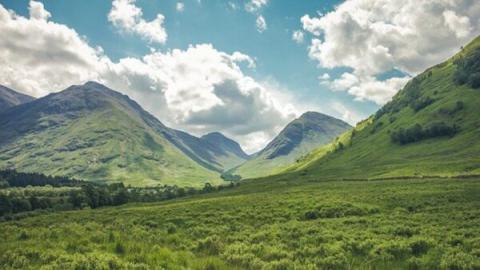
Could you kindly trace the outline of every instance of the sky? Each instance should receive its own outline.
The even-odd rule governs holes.
[[[319,1],[247,0],[242,1],[198,0],[173,1],[133,0],[104,0],[92,2],[79,0],[59,1],[0,0],[0,84],[36,97],[63,90],[69,86],[95,80],[128,95],[168,126],[186,131],[198,136],[217,130],[238,141],[249,154],[260,150],[289,122],[309,110],[322,112],[344,120],[353,125],[373,113],[390,99],[413,76],[451,56],[480,33],[480,1],[470,0],[323,0]]]

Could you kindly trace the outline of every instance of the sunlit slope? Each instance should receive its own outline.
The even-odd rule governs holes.
[[[15,168],[20,171],[37,172],[54,175],[64,175],[94,181],[121,181],[127,184],[138,185],[176,184],[181,185],[200,186],[207,182],[214,184],[221,182],[218,173],[201,166],[172,144],[165,136],[170,130],[130,99],[99,84],[91,82],[84,85],[73,86],[64,91],[8,110],[0,115],[0,168]]]
[[[315,112],[307,112],[287,125],[268,145],[253,158],[230,172],[232,173],[247,178],[270,175],[282,171],[285,167],[295,163],[297,159],[308,153],[313,149],[326,144],[340,134],[351,128],[351,126],[340,120],[327,115]]]
[[[333,143],[318,149],[288,169],[303,177],[320,178],[346,178],[416,176],[436,176],[479,175],[480,170],[480,90],[475,84],[480,75],[480,38],[477,38],[451,59],[427,70],[413,79],[387,104],[374,115],[360,124],[353,130],[342,135]],[[465,76],[466,80],[460,81]]]

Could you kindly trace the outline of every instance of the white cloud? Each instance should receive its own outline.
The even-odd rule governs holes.
[[[292,39],[297,43],[299,43],[299,44],[304,42],[304,35],[303,31],[299,30],[295,30],[297,31],[294,31],[292,35]]]
[[[184,10],[184,3],[180,2],[177,2],[176,6],[176,10],[179,12],[183,12]]]
[[[469,17],[465,16],[458,16],[455,11],[449,10],[447,10],[443,12],[443,16],[445,21],[445,25],[451,29],[455,34],[457,38],[463,38],[468,36],[472,30],[472,26],[471,26]]]
[[[47,12],[44,8],[44,7],[43,3],[35,1],[30,1],[29,6],[29,13],[31,18],[33,19],[45,21],[52,16],[51,15],[48,11]]]
[[[320,77],[319,75],[319,80],[323,81],[328,80],[330,79],[330,75],[327,73],[322,74]]]
[[[243,62],[252,68],[256,65],[252,58],[239,52],[227,53],[219,51],[209,44],[194,45],[185,50],[176,49],[165,52],[153,51],[141,58],[123,58],[115,62],[105,55],[100,48],[93,48],[74,30],[64,25],[50,21],[35,19],[33,11],[29,18],[9,12],[0,4],[0,31],[3,37],[0,41],[0,83],[31,95],[39,97],[65,88],[72,84],[79,84],[89,80],[97,80],[114,89],[129,95],[165,123],[173,127],[192,131],[198,135],[213,131],[220,131],[236,139],[250,151],[256,150],[274,136],[282,127],[299,113],[293,103],[293,98],[285,96],[280,88],[268,83],[259,82],[244,74],[239,64]],[[36,14],[46,14],[44,8],[35,10]]]
[[[364,118],[365,116],[356,111],[346,107],[345,105],[340,102],[336,101],[334,101],[329,104],[328,104],[333,113],[331,114],[336,115],[338,115],[339,118],[353,126]]]
[[[257,31],[261,33],[265,31],[267,28],[267,24],[263,16],[261,15],[259,15],[256,20],[256,25]]]
[[[254,13],[258,11],[262,8],[267,5],[269,0],[251,0],[245,4],[245,10],[249,12]]]
[[[306,15],[301,18],[303,29],[314,35],[309,50],[309,56],[325,68],[347,67],[352,69],[351,75],[360,81],[354,84],[355,89],[343,89],[359,98],[371,100],[381,104],[386,101],[408,80],[404,79],[391,79],[384,81],[375,80],[376,76],[395,69],[412,76],[422,71],[428,67],[443,61],[457,51],[463,45],[480,33],[480,22],[478,18],[480,11],[480,2],[468,0],[427,0],[423,1],[411,0],[402,1],[388,0],[347,0],[332,11],[322,16],[312,18]],[[346,83],[345,78],[340,78],[332,83],[337,85]]]
[[[165,43],[167,39],[167,34],[163,24],[165,18],[162,14],[158,14],[154,20],[147,22],[142,17],[143,14],[141,9],[134,5],[136,0],[113,0],[111,9],[108,15],[108,20],[113,23],[113,25],[128,33],[134,33],[139,35],[150,43]]]

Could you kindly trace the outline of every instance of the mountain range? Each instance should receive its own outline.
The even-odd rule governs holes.
[[[200,137],[194,136],[186,132],[169,128],[127,96],[113,90],[97,82],[88,82],[82,85],[74,85],[60,92],[37,99],[18,93],[3,86],[0,99],[6,101],[0,113],[0,169],[14,169],[27,172],[40,172],[51,175],[60,175],[101,182],[119,182],[140,186],[156,185],[160,184],[198,186],[205,183],[218,184],[223,182],[221,174],[227,172],[239,173],[244,177],[261,176],[271,174],[277,169],[290,164],[313,148],[327,143],[332,139],[351,127],[342,121],[320,113],[308,112],[286,126],[282,132],[260,152],[253,156],[247,155],[238,143],[218,132],[213,132]]]
[[[220,173],[245,161],[248,157],[238,144],[219,133],[208,134],[200,138],[181,131],[169,128],[139,106],[135,101],[96,82],[88,82],[83,85],[72,86],[63,91],[34,100],[29,98],[29,104],[22,104],[5,109],[0,115],[0,167],[30,172],[39,171],[53,175],[63,175],[95,181],[121,181],[128,184],[137,185],[175,184],[196,186],[208,182],[215,184],[221,183]]]
[[[373,178],[443,176],[467,176],[480,174],[480,121],[478,117],[480,113],[480,38],[476,38],[456,55],[444,62],[428,69],[414,78],[374,115],[359,123],[353,128],[343,121],[315,112],[307,112],[287,125],[263,150],[251,156],[247,155],[238,143],[217,132],[198,137],[166,126],[128,97],[96,82],[74,85],[62,91],[37,99],[16,92],[4,86],[0,86],[0,169],[14,169],[27,172],[40,172],[51,175],[63,175],[98,182],[120,182],[140,186],[165,184],[188,186],[199,186],[205,183],[219,184],[232,175],[235,179],[260,177],[281,174],[310,179],[341,178]]]

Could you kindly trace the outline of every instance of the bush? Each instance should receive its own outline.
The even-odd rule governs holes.
[[[198,246],[197,245],[198,250],[202,251],[209,255],[218,255],[222,249],[224,245],[220,242],[219,238],[215,236],[216,237],[208,237],[204,239],[199,241]]]
[[[411,143],[430,138],[449,136],[450,137],[454,136],[458,132],[459,128],[455,125],[451,126],[446,125],[444,122],[437,122],[432,124],[426,128],[423,128],[420,124],[416,124],[410,128],[404,129],[402,128],[398,130],[391,133],[391,138],[392,142],[397,143],[401,145]]]
[[[471,255],[466,253],[457,247],[446,252],[442,257],[440,265],[441,269],[450,270],[461,270],[476,269],[474,268],[475,258]],[[480,265],[477,265],[477,267],[480,266]]]
[[[454,80],[457,84],[462,85],[466,84],[473,88],[480,88],[480,48],[478,48],[472,52],[468,55],[462,58],[457,59],[455,62],[457,68],[454,74]]]
[[[429,249],[431,244],[429,243],[431,242],[426,239],[421,238],[417,238],[411,241],[410,244],[410,248],[413,255],[417,256],[425,254]]]
[[[410,104],[411,108],[415,111],[413,112],[417,112],[421,110],[434,102],[436,100],[429,98],[431,97],[425,97],[414,101]]]
[[[120,254],[124,254],[125,252],[125,248],[121,242],[116,242],[114,250],[115,250],[115,253]]]

